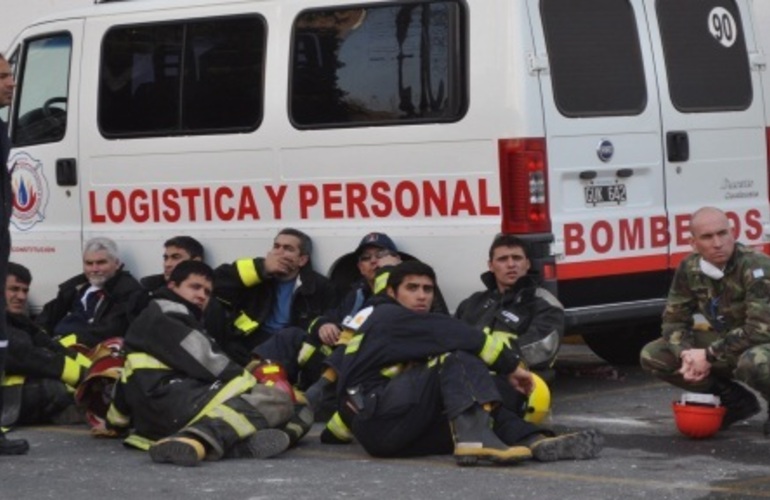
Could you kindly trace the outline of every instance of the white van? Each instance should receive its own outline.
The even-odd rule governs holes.
[[[688,215],[705,204],[721,207],[729,213],[741,242],[764,248],[769,220],[766,101],[760,81],[766,63],[756,41],[749,0],[131,0],[97,5],[37,22],[20,32],[9,54],[17,72],[18,90],[10,117],[15,204],[13,258],[31,267],[35,276],[32,300],[38,304],[52,296],[57,283],[79,271],[82,241],[98,234],[117,239],[130,270],[138,276],[159,272],[162,241],[175,234],[191,234],[205,243],[212,264],[265,253],[279,227],[293,226],[310,233],[316,244],[314,267],[336,278],[351,273],[349,253],[367,231],[386,231],[405,252],[434,264],[450,310],[480,285],[489,243],[498,231],[517,233],[532,243],[537,269],[566,306],[570,331],[584,332],[591,348],[612,362],[631,360],[659,318],[673,270],[689,249]]]

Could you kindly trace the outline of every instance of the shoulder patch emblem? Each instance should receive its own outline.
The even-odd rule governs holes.
[[[353,316],[349,316],[344,319],[342,325],[347,328],[357,332],[360,327],[366,320],[371,314],[374,310],[374,306],[370,306],[361,310]]]

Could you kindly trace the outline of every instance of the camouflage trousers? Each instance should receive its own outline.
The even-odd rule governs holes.
[[[716,362],[712,365],[710,375],[700,382],[694,383],[686,382],[678,371],[681,366],[681,361],[678,356],[679,349],[672,347],[670,343],[661,338],[647,344],[642,350],[640,356],[640,363],[642,368],[649,373],[673,385],[692,392],[706,393],[711,392],[716,380],[737,380],[743,382],[757,391],[767,399],[770,399],[770,344],[762,344],[748,349],[738,356],[731,356],[725,360]],[[711,330],[693,330],[694,348],[705,348],[719,338],[719,334]]]

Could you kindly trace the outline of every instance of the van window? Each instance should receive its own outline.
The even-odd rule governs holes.
[[[293,123],[300,128],[339,126],[400,125],[411,123],[434,123],[460,120],[467,107],[467,88],[464,10],[458,1],[434,1],[370,6],[342,9],[304,11],[294,22],[292,43],[292,68],[290,98],[290,113]]]
[[[18,104],[14,112],[16,119],[12,128],[12,141],[15,146],[22,146],[60,141],[65,135],[67,123],[67,110],[72,37],[67,33],[61,33],[25,42],[21,64],[21,74],[17,76],[18,85],[17,92]]]
[[[579,117],[625,115],[636,115],[644,111],[647,101],[644,70],[636,21],[632,7],[627,0],[542,0],[541,12],[549,61],[552,84],[557,108],[566,117]]]
[[[657,1],[657,10],[672,103],[681,112],[703,112],[727,110],[744,110],[750,106],[753,98],[750,67],[739,9],[733,0],[681,0],[676,2]]]
[[[263,82],[262,78],[265,47],[265,20],[256,16],[232,18],[221,18],[118,27],[110,30],[104,38],[101,55],[98,120],[101,131],[107,137],[158,136],[179,134],[255,130],[262,118]]]

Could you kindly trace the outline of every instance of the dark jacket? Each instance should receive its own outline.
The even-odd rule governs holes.
[[[464,351],[481,357],[495,372],[507,374],[514,371],[520,362],[520,358],[514,349],[502,344],[491,358],[482,355],[489,343],[493,343],[497,340],[454,318],[439,313],[416,313],[402,306],[388,297],[378,296],[371,300],[370,305],[359,312],[356,323],[363,321],[357,329],[357,333],[347,346],[339,377],[338,396],[344,396],[348,388],[360,386],[363,393],[367,393],[373,388],[389,381],[390,377],[382,373],[384,369],[401,363],[424,362],[431,357],[454,351]]]
[[[50,378],[59,380],[62,374],[64,366],[65,348],[54,340],[27,316],[9,313],[6,318],[7,322],[9,346],[6,361],[6,373],[33,377]]]
[[[77,338],[77,342],[91,348],[98,343],[112,337],[123,337],[129,325],[131,317],[131,308],[135,302],[135,295],[142,291],[141,285],[130,273],[121,269],[105,283],[103,288],[104,296],[97,308],[92,322],[88,324],[64,319],[77,311],[77,303],[90,285],[84,273],[78,275],[61,284],[56,298],[45,304],[41,313],[36,319],[37,323],[52,336],[66,336],[73,333]]]
[[[256,383],[255,379],[242,367],[227,357],[216,343],[206,334],[200,319],[200,310],[168,289],[161,289],[131,325],[125,337],[124,347],[127,353],[124,374],[126,381],[119,385],[108,417],[113,425],[126,425],[130,415],[138,435],[155,440],[172,434],[189,424],[217,394],[225,400],[250,390]]]
[[[219,266],[215,272],[215,286],[214,295],[223,302],[228,309],[232,321],[229,339],[224,347],[228,353],[241,363],[248,362],[251,350],[269,337],[260,329],[271,313],[276,299],[273,279],[266,276],[263,258],[254,258]],[[291,309],[290,326],[295,326],[307,331],[320,316],[333,307],[336,303],[335,289],[329,280],[313,270],[307,265],[301,269],[298,278],[299,285],[295,288]],[[251,267],[253,280],[242,274],[245,265]]]
[[[485,272],[480,276],[487,289],[473,294],[460,303],[455,314],[457,318],[469,324],[482,329],[488,328],[492,331],[501,331],[515,334],[523,356],[530,368],[546,368],[552,364],[558,352],[564,331],[564,312],[562,304],[550,292],[538,286],[535,280],[530,276],[525,276],[519,279],[512,288],[500,294],[494,276],[491,272]]]

